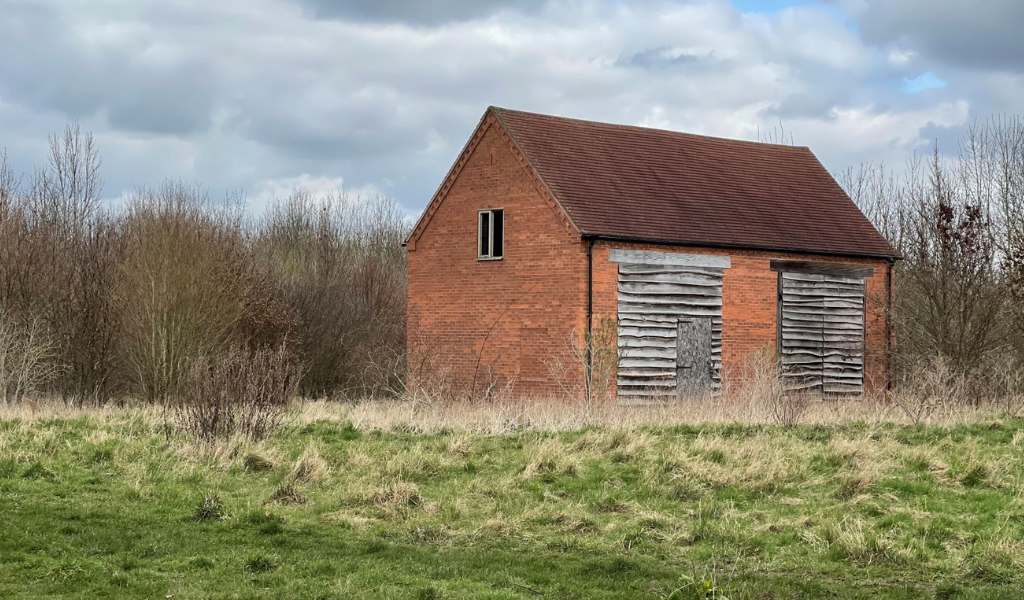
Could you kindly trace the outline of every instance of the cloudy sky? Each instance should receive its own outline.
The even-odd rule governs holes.
[[[833,171],[869,159],[901,164],[907,154],[936,140],[948,150],[969,122],[998,113],[1024,113],[1024,3],[1017,0],[497,0],[90,0],[0,0],[0,146],[19,170],[43,162],[47,135],[73,119],[94,133],[104,159],[105,196],[114,199],[140,185],[170,178],[201,182],[214,195],[243,190],[255,209],[301,185],[319,191],[338,187],[390,195],[413,215],[422,209],[488,105],[753,140],[782,126],[797,144],[810,146]]]

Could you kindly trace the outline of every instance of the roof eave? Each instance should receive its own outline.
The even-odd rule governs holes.
[[[717,248],[728,249],[764,251],[850,258],[864,258],[886,260],[893,262],[904,259],[900,255],[862,252],[849,252],[825,250],[812,250],[789,247],[758,245],[730,244],[694,241],[669,240],[594,233],[582,233],[582,238],[586,240],[652,244],[683,247]]]

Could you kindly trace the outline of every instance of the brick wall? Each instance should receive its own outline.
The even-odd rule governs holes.
[[[458,391],[469,390],[474,380],[477,391],[492,383],[513,385],[517,394],[555,394],[561,387],[550,372],[571,362],[565,351],[569,335],[585,328],[586,294],[586,247],[510,145],[506,133],[489,118],[481,125],[450,179],[440,191],[441,202],[434,202],[409,244],[408,328],[410,371],[422,380],[447,373],[450,387]],[[502,207],[505,211],[504,259],[484,262],[477,259],[477,210]]]
[[[617,295],[618,263],[609,262],[609,249],[615,248],[698,254],[729,255],[732,267],[723,272],[723,367],[727,373],[742,373],[744,362],[750,354],[763,349],[775,353],[777,330],[777,273],[770,270],[770,260],[784,259],[820,262],[838,262],[874,267],[874,275],[867,280],[865,385],[872,390],[884,389],[887,381],[886,352],[886,326],[885,319],[887,262],[883,260],[837,258],[773,252],[676,247],[645,244],[613,243],[600,241],[595,245],[593,262],[594,292],[594,319],[615,318],[617,314]]]

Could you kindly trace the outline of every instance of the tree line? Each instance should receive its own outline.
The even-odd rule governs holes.
[[[924,371],[942,371],[950,380],[968,381],[975,398],[1024,393],[1022,370],[1024,366],[1024,119],[1006,116],[972,124],[954,148],[944,149],[935,144],[929,154],[914,154],[901,172],[878,163],[867,163],[839,174],[840,183],[902,257],[896,269],[893,321],[895,329],[894,365],[898,383]]]
[[[0,395],[10,403],[32,393],[57,396],[72,404],[100,404],[132,397],[156,402],[181,395],[184,387],[227,373],[217,357],[230,357],[236,367],[251,359],[282,371],[279,385],[292,385],[304,395],[366,397],[392,392],[401,386],[405,336],[405,254],[401,245],[410,223],[396,203],[383,196],[366,198],[338,192],[319,198],[301,189],[274,203],[260,216],[252,216],[238,197],[213,201],[201,186],[171,181],[133,191],[114,209],[101,202],[101,160],[92,137],[73,125],[49,140],[48,163],[30,174],[15,174],[4,155],[0,157]]]

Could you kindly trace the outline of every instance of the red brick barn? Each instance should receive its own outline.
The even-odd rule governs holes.
[[[740,373],[749,354],[765,349],[779,357],[787,386],[825,395],[856,395],[888,385],[889,310],[895,255],[888,244],[807,148],[714,138],[683,133],[546,116],[491,107],[485,115],[408,238],[409,364],[414,377],[429,363],[466,389],[504,381],[519,395],[559,394],[566,365],[579,358],[569,349],[600,323],[614,323],[619,352],[615,388],[618,397],[676,396],[681,392],[716,389],[724,374]]]

